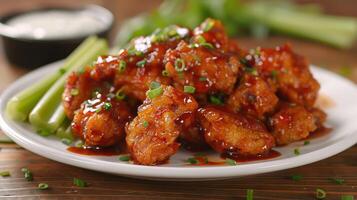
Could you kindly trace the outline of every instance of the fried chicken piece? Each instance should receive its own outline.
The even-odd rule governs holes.
[[[184,93],[170,86],[162,86],[156,88],[158,96],[152,98],[148,97],[138,109],[138,114],[131,123],[126,126],[126,141],[133,160],[136,163],[144,165],[155,165],[166,161],[172,155],[176,153],[180,145],[177,141],[183,124],[181,117],[184,115],[188,116],[194,113],[197,109],[198,105],[194,98],[190,95]],[[188,125],[193,122],[184,121]],[[187,117],[189,120],[191,117]]]
[[[261,77],[266,80],[274,91],[277,90],[279,97],[280,97],[288,101],[309,107],[312,107],[315,103],[320,85],[313,77],[309,69],[309,65],[305,58],[293,52],[288,44],[274,49],[262,49],[258,48],[254,51],[244,57],[246,62],[248,71],[256,71],[259,75]]]
[[[240,67],[241,67],[238,56],[227,53],[223,53],[216,49],[212,49],[202,46],[194,47],[184,41],[181,41],[176,49],[168,50],[165,56],[165,68],[169,75],[173,79],[175,88],[183,90],[184,86],[192,86],[196,88],[195,96],[201,94],[220,92],[228,93],[232,92]]]
[[[311,132],[317,129],[316,122],[314,115],[307,111],[303,106],[295,105],[283,105],[281,109],[271,117],[269,121],[269,125],[272,131],[271,131],[278,145],[283,145],[298,141],[308,137]]]
[[[98,93],[96,97],[86,101],[82,104],[80,109],[76,113],[72,122],[72,132],[78,137],[84,140],[85,146],[104,147],[110,146],[118,143],[123,139],[125,134],[124,129],[125,125],[132,117],[132,112],[124,101],[116,99],[117,98],[110,95],[105,95]]]
[[[275,144],[274,138],[267,130],[264,124],[257,120],[240,114],[235,114],[213,107],[199,108],[199,119],[203,128],[204,128],[206,142],[214,149],[218,152],[233,156],[238,156],[240,155],[245,156],[263,154],[269,151]]]
[[[273,111],[279,100],[275,94],[273,90],[271,90],[268,84],[261,78],[253,75],[245,74],[239,85],[235,90],[229,97],[227,102],[228,108],[234,112],[242,112],[258,118],[263,119],[265,114]]]
[[[155,32],[151,35],[146,37],[140,37],[132,41],[130,47],[119,54],[119,58],[126,65],[126,69],[118,73],[115,79],[115,85],[123,85],[123,91],[130,96],[134,97],[142,101],[146,98],[145,93],[149,88],[149,84],[153,81],[155,81],[168,86],[171,82],[171,79],[163,72],[164,68],[163,61],[165,53],[169,49],[174,49],[181,40],[187,38],[191,33],[188,29],[175,26],[170,26],[166,28]]]

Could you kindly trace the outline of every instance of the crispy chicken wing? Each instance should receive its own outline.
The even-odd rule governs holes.
[[[104,147],[113,145],[119,143],[123,139],[125,134],[124,129],[125,124],[132,118],[132,113],[130,109],[124,101],[118,99],[110,93],[106,95],[102,93],[97,92],[96,96],[93,98],[83,102],[80,109],[75,112],[74,118],[72,122],[72,130],[75,135],[80,138],[84,140],[86,146],[95,146]]]
[[[286,100],[302,105],[312,107],[316,100],[318,91],[320,87],[319,83],[315,80],[310,71],[309,66],[305,58],[294,53],[289,45],[285,45],[274,49],[262,49],[258,48],[254,51],[244,57],[244,61],[246,62],[246,70],[256,73],[267,81],[272,89],[277,90],[279,96]]]
[[[229,97],[227,102],[228,108],[234,112],[242,112],[258,118],[263,119],[265,113],[272,112],[279,100],[272,89],[270,89],[269,85],[260,77],[248,74],[245,74],[242,80],[239,85]]]
[[[309,136],[309,134],[317,128],[315,121],[314,115],[307,111],[303,106],[295,105],[287,105],[282,105],[280,110],[271,117],[268,123],[270,127],[278,145],[284,145],[293,142],[301,140]]]
[[[273,137],[267,130],[264,124],[255,119],[238,114],[230,113],[214,107],[199,108],[199,118],[202,126],[203,126],[205,134],[205,138],[207,142],[212,148],[221,153],[224,153],[232,156],[247,155],[252,155],[263,154],[269,151],[269,150],[276,145]]]
[[[152,165],[164,162],[177,151],[180,145],[177,141],[182,127],[182,116],[184,115],[188,116],[194,113],[198,106],[193,97],[169,86],[161,86],[156,88],[157,94],[154,98],[149,96],[138,109],[138,115],[126,128],[126,141],[133,160],[139,164],[148,165]],[[186,124],[192,123],[185,120]],[[186,119],[190,119],[190,117],[186,117]]]

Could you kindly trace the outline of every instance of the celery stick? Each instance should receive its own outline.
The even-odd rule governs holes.
[[[21,121],[25,121],[27,119],[29,114],[36,104],[53,83],[63,75],[59,70],[58,72],[54,73],[39,81],[17,94],[9,100],[7,104],[6,111],[9,117],[15,120]],[[89,37],[78,47],[76,49],[66,60],[62,68],[65,70],[70,70],[74,63],[76,62],[78,58],[82,57],[89,48],[96,42],[97,38],[95,37]]]
[[[300,37],[316,40],[340,48],[347,48],[352,45],[357,36],[357,22],[354,18],[330,16],[300,12],[296,10],[287,10],[280,7],[273,7],[263,3],[257,3],[253,4],[249,4],[245,10],[250,16],[273,29],[274,31],[286,33]]]
[[[66,79],[68,75],[71,71],[67,71],[65,75],[55,82],[52,86],[39,101],[31,112],[29,116],[29,120],[32,125],[39,130],[44,130],[49,132],[54,133],[58,127],[62,124],[65,118],[61,102],[61,97],[64,90],[64,86]],[[94,46],[90,47],[86,54],[78,59],[73,65],[72,71],[78,70],[82,67],[90,64],[100,55],[107,53],[108,49],[108,46],[105,40],[98,40]]]

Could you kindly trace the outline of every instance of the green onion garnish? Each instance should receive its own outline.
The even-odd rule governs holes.
[[[156,97],[160,96],[163,92],[163,91],[162,87],[158,87],[158,88],[147,91],[147,95],[150,99],[154,99]]]
[[[150,84],[149,88],[151,89],[155,89],[160,87],[162,85],[158,82],[154,81],[153,80]]]
[[[60,68],[59,71],[60,74],[65,74],[66,73],[66,69],[62,68]]]
[[[63,138],[62,137],[61,142],[66,145],[70,145],[72,142],[73,141],[67,138]]]
[[[27,181],[32,181],[33,180],[33,176],[31,171],[30,170],[26,168],[22,168],[21,171],[23,172],[24,176]]]
[[[202,36],[200,35],[196,37],[196,39],[198,43],[199,46],[205,47],[211,49],[213,49],[214,48],[212,44],[206,42],[205,38]],[[192,46],[195,47],[196,47],[196,45]]]
[[[75,143],[75,147],[82,148],[84,146],[84,142],[81,140],[80,140]]]
[[[196,158],[188,158],[187,161],[188,163],[193,164],[197,164],[198,162]]]
[[[296,175],[292,175],[291,178],[293,181],[298,181],[302,180],[303,176],[298,174]]]
[[[253,200],[253,196],[254,190],[252,189],[247,189],[246,196],[246,200]]]
[[[209,97],[210,102],[213,104],[218,105],[222,105],[223,103],[223,102],[219,97],[212,95]]]
[[[178,72],[183,72],[185,68],[185,63],[183,59],[179,58],[177,59],[176,59],[174,64],[175,66],[175,70]]]
[[[1,173],[0,171],[0,176],[5,177],[6,177],[10,176],[10,172],[8,171],[2,171]]]
[[[162,73],[162,75],[166,77],[167,76],[169,76],[169,72],[167,70],[163,70]]]
[[[329,178],[329,180],[333,183],[340,185],[344,184],[345,180],[344,179],[336,178]]]
[[[73,96],[77,96],[79,94],[79,90],[77,88],[73,88],[72,90],[71,88],[70,94]]]
[[[203,82],[207,80],[207,77],[201,77],[200,76],[199,81],[201,81]]]
[[[120,156],[119,159],[121,161],[125,161],[126,162],[130,160],[130,156],[128,155],[124,156]]]
[[[73,180],[73,184],[76,186],[81,187],[87,187],[87,183],[85,181],[78,178],[74,178]]]
[[[147,60],[145,59],[142,60],[136,63],[137,68],[138,67],[142,67],[140,68],[144,67],[147,62]]]
[[[295,156],[296,155],[300,155],[300,151],[299,148],[295,148],[294,151]]]
[[[341,198],[341,200],[354,200],[354,196],[352,195],[342,195]]]
[[[121,89],[117,91],[115,95],[116,97],[116,99],[121,100],[125,99],[126,96],[122,89]]]
[[[110,110],[112,108],[112,104],[109,102],[105,102],[103,105],[104,110]]]
[[[304,141],[304,145],[309,145],[310,143],[310,141],[306,140],[308,141]]]
[[[195,93],[195,87],[191,86],[184,86],[184,92],[186,93],[190,93],[191,94]]]
[[[317,188],[316,191],[316,198],[318,199],[322,199],[326,198],[326,192],[323,190],[319,188]]]
[[[124,60],[120,60],[118,65],[119,67],[118,68],[118,72],[122,73],[123,72],[125,71],[126,67],[126,62]]]
[[[40,190],[44,190],[49,188],[48,184],[44,183],[40,183],[39,182],[38,187]]]
[[[250,67],[246,67],[245,66],[244,71],[252,75],[257,76],[258,76],[258,72],[256,68]]]
[[[142,125],[143,125],[144,128],[147,128],[149,125],[148,121],[143,121]]]
[[[129,55],[134,56],[134,55],[139,56],[143,56],[143,52],[142,51],[138,51],[135,47],[131,47],[127,50]]]
[[[276,70],[272,70],[271,73],[271,77],[275,80],[276,80],[278,75],[278,71]]]
[[[207,32],[212,29],[214,25],[214,21],[210,19],[206,20],[206,21],[203,25],[202,31],[203,30],[205,32]]]
[[[233,166],[237,165],[237,162],[234,160],[227,158],[226,157],[226,161],[225,159],[226,164]]]
[[[52,134],[48,131],[44,130],[38,130],[37,133],[42,136],[45,137],[49,136],[50,135]]]

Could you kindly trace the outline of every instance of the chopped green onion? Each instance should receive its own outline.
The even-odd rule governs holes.
[[[304,145],[309,145],[310,143],[310,141],[306,140],[308,141],[304,141]]]
[[[247,189],[246,196],[246,200],[253,200],[253,198],[254,190],[252,189]]]
[[[63,138],[62,137],[61,142],[66,145],[70,145],[72,142],[73,141],[67,138]]]
[[[298,174],[296,175],[292,175],[291,178],[293,181],[298,181],[302,180],[303,176]]]
[[[218,105],[222,105],[223,103],[223,102],[219,97],[212,95],[209,97],[210,102],[213,104]]]
[[[0,176],[5,177],[6,177],[10,176],[10,172],[8,171],[2,171],[1,173],[0,171]]]
[[[63,75],[64,74],[66,73],[66,69],[62,68],[60,68],[59,71],[59,73]]]
[[[345,180],[344,179],[336,178],[329,178],[329,180],[333,183],[340,185],[344,184]]]
[[[295,156],[296,155],[300,155],[300,151],[299,148],[295,148],[294,151]]]
[[[326,197],[326,192],[323,190],[319,188],[317,188],[316,191],[316,198],[319,199],[325,199]]]
[[[103,105],[104,110],[110,110],[112,108],[112,104],[109,102],[105,102]]]
[[[354,200],[354,196],[352,195],[342,195],[341,198],[341,200]]]
[[[256,68],[250,67],[246,67],[245,66],[244,71],[252,75],[257,76],[258,76],[258,72]]]
[[[52,134],[48,131],[44,130],[38,130],[37,133],[42,136],[45,137],[49,136],[50,135]]]
[[[87,183],[85,181],[78,178],[74,178],[73,180],[73,184],[76,186],[81,187],[87,187]]]
[[[118,66],[119,64],[118,72],[121,73],[125,71],[126,67],[126,62],[124,60],[120,60]]]
[[[128,155],[124,156],[120,156],[119,159],[121,161],[126,161],[126,162],[130,160],[130,156]]]
[[[127,51],[129,52],[127,53],[131,56],[135,56],[133,55],[138,56],[143,56],[143,52],[142,51],[138,51],[135,47],[130,47]]]
[[[48,184],[44,183],[40,183],[39,182],[38,187],[40,190],[44,190],[49,188]]]
[[[205,38],[202,36],[200,35],[196,37],[197,43],[198,41],[198,46],[206,47],[207,48],[212,49],[214,48],[212,44],[206,42]],[[196,47],[196,45],[192,46],[195,47]]]
[[[190,93],[191,94],[195,93],[195,87],[191,86],[184,86],[184,92],[186,93]]]
[[[275,80],[276,80],[278,75],[278,71],[276,70],[272,70],[271,73],[272,78]]]
[[[226,157],[226,161],[225,159],[226,164],[233,166],[237,165],[237,162],[234,160],[227,158]]]
[[[136,66],[139,67],[143,68],[147,62],[147,60],[145,59],[142,60],[136,63]]]
[[[153,89],[155,89],[160,87],[161,85],[159,82],[153,81],[150,83],[150,87],[148,88]]]
[[[116,99],[121,100],[125,99],[126,96],[122,89],[121,89],[117,91],[115,95],[116,97]]]
[[[73,96],[75,96],[79,94],[79,90],[77,88],[73,88],[72,90],[71,88],[70,94]]]
[[[169,76],[169,72],[167,70],[163,70],[162,73],[162,75],[166,77],[167,76]]]
[[[203,32],[207,32],[211,30],[212,29],[214,25],[214,21],[211,19],[207,19],[204,23],[202,28]]]
[[[82,148],[84,146],[84,142],[81,140],[80,140],[75,143],[75,147]]]
[[[178,72],[183,72],[186,66],[184,60],[180,58],[176,59],[174,64],[175,66],[175,70]]]
[[[163,92],[163,91],[162,87],[160,87],[147,91],[147,95],[150,99],[154,99],[156,97],[160,96]]]
[[[200,76],[199,81],[205,82],[203,81],[207,81],[207,77],[201,77]]]
[[[27,168],[22,168],[21,171],[23,172],[24,176],[27,181],[32,181],[33,180],[33,176],[31,171]]]
[[[339,70],[339,74],[343,76],[348,77],[352,74],[352,70],[351,67],[345,66],[341,67]]]
[[[147,128],[149,125],[148,121],[143,121],[142,125],[143,125],[144,128]]]
[[[191,158],[193,157],[187,159],[187,161],[188,163],[193,164],[197,164],[198,162],[196,158]]]

